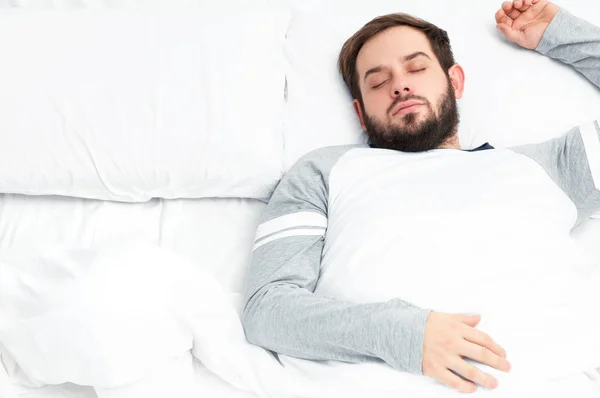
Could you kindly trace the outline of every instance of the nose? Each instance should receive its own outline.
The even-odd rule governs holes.
[[[392,91],[393,97],[404,96],[411,94],[413,92],[412,88],[405,79],[396,79],[393,85],[392,86]]]

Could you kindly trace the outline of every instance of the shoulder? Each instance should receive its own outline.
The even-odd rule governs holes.
[[[337,162],[346,154],[354,149],[365,148],[370,148],[365,144],[357,144],[353,145],[344,145],[323,147],[312,150],[301,157],[290,169],[285,175],[288,177],[298,174],[311,174],[328,175]]]

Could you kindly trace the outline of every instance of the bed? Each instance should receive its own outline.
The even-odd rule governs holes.
[[[239,319],[246,276],[261,215],[281,176],[304,154],[325,146],[366,142],[336,68],[337,53],[345,39],[374,16],[400,11],[420,16],[448,30],[457,59],[467,72],[467,90],[459,105],[461,113],[460,141],[464,148],[474,148],[486,142],[501,147],[541,141],[560,135],[573,126],[599,119],[600,93],[589,82],[564,65],[507,43],[493,28],[497,1],[434,0],[426,2],[399,0],[354,1],[342,0],[174,0],[0,0],[0,204],[0,330],[0,398],[206,396],[218,398],[352,396],[373,394],[348,380],[346,387],[329,385],[325,369],[319,378],[308,362],[282,360],[297,378],[281,373],[281,365],[269,352],[246,344]],[[504,396],[600,396],[600,385],[584,381],[600,379],[600,373],[591,369],[587,375],[575,375],[540,387],[507,391]],[[600,267],[600,217],[599,213],[572,230],[573,240],[590,263]],[[166,321],[167,308],[154,312],[147,309],[177,290],[176,306],[190,310],[187,327]],[[556,0],[557,4],[600,25],[600,5],[586,0]],[[71,323],[70,313],[56,310],[66,302],[73,311],[93,308],[103,315],[85,324]],[[423,391],[407,388],[408,397],[455,396],[432,385]],[[81,349],[91,341],[80,337],[92,329],[98,346],[89,350]],[[181,284],[186,278],[197,281],[196,290]],[[39,325],[50,325],[43,336],[35,333]],[[76,293],[92,287],[78,303]],[[377,376],[374,369],[364,368],[361,374]],[[91,286],[88,277],[93,271],[98,278]],[[376,396],[397,396],[381,389]],[[28,358],[18,366],[13,357]],[[39,343],[33,349],[22,341]]]

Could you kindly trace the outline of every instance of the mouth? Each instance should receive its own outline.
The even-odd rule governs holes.
[[[393,111],[392,116],[401,115],[402,115],[416,111],[419,107],[423,105],[422,103],[411,101],[407,101],[399,104],[396,107]]]

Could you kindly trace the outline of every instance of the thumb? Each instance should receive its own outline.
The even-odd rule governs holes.
[[[471,314],[467,315],[465,314],[454,314],[453,318],[458,321],[472,327],[476,327],[479,323],[481,320],[481,316],[478,314]]]

